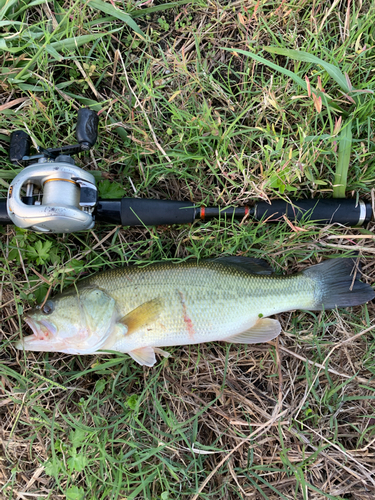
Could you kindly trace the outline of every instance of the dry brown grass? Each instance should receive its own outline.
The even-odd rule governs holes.
[[[325,313],[290,312],[279,316],[284,331],[277,342],[251,348],[217,343],[171,349],[173,356],[153,369],[139,368],[126,356],[83,357],[18,352],[12,347],[22,331],[28,333],[20,315],[51,287],[51,294],[83,274],[127,263],[193,256],[204,258],[226,254],[262,256],[279,272],[295,272],[330,256],[357,251],[363,264],[364,281],[375,283],[375,223],[363,229],[300,224],[305,233],[285,225],[271,226],[221,221],[188,227],[128,228],[100,226],[85,234],[51,237],[29,235],[8,226],[1,235],[1,254],[0,447],[0,497],[6,499],[161,499],[335,499],[368,500],[375,496],[375,368],[375,304]],[[366,80],[368,88],[374,88],[372,70],[374,9],[371,2],[333,2],[334,8],[321,2],[241,2],[202,2],[135,19],[151,39],[144,44],[126,28],[105,37],[90,54],[93,42],[70,53],[78,68],[69,58],[60,64],[41,58],[27,81],[38,86],[42,81],[74,84],[31,91],[3,79],[0,106],[12,102],[15,107],[2,107],[0,139],[25,123],[38,140],[51,147],[51,141],[70,142],[75,109],[82,105],[76,95],[98,101],[102,109],[99,142],[91,157],[78,160],[82,167],[106,171],[106,176],[124,186],[124,195],[150,197],[184,199],[223,205],[236,204],[279,195],[280,179],[288,196],[330,196],[336,157],[332,144],[319,140],[305,143],[300,137],[332,133],[325,109],[321,116],[292,81],[246,58],[235,58],[221,47],[255,50],[262,45],[283,44],[333,58],[349,74],[354,87]],[[347,195],[374,201],[374,119],[369,119],[366,130],[360,129],[353,150]],[[95,10],[72,5],[71,17],[77,36],[124,26],[118,20],[100,21],[98,27],[90,22],[103,16]],[[53,241],[57,256],[38,265],[26,250],[38,241]],[[58,9],[27,8],[29,27],[52,24]],[[14,75],[34,53],[25,49],[19,58],[3,52],[3,67]],[[279,56],[276,63],[315,78],[316,67],[298,65]],[[320,72],[328,92],[339,102],[342,97],[324,72]],[[116,127],[129,131],[128,139],[118,138]],[[97,65],[91,77],[83,62]],[[362,57],[357,54],[366,44],[368,52]],[[70,6],[60,2],[63,12]],[[27,95],[28,101],[14,101]]]

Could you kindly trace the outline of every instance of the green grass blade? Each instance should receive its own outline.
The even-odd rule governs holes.
[[[26,44],[20,47],[14,47],[16,48],[10,47],[9,47],[4,39],[0,39],[0,51],[2,51],[12,53],[16,53],[24,51],[29,45],[29,43]]]
[[[60,61],[63,59],[63,56],[59,54],[55,48],[50,45],[46,45],[45,48],[46,50],[55,60]]]
[[[1,27],[10,26],[27,26],[26,24],[19,21],[12,21],[8,20],[6,21],[0,21],[0,29]]]
[[[19,81],[27,72],[37,61],[42,52],[45,50],[52,55],[56,59],[61,60],[62,58],[58,52],[64,50],[75,50],[76,48],[106,35],[107,34],[101,33],[99,34],[85,35],[74,37],[51,43],[52,44],[45,44],[41,46],[16,77],[9,79],[12,83]]]
[[[333,197],[338,198],[343,198],[345,197],[347,182],[347,177],[350,160],[350,157],[352,145],[352,123],[350,120],[343,128],[340,134],[339,141],[339,145],[338,162],[335,176],[334,180],[333,193]]]
[[[29,8],[33,6],[39,5],[45,3],[43,0],[35,0],[32,2],[28,3],[25,7]]]
[[[171,2],[164,4],[158,5],[151,7],[143,9],[137,10],[131,12],[131,17],[133,18],[140,17],[151,14],[156,12],[163,11],[189,3],[193,3],[189,0],[180,0],[182,1]]]
[[[307,91],[307,86],[306,82],[297,75],[291,71],[284,68],[266,59],[251,52],[238,49],[234,49],[224,48],[222,49],[246,55],[259,62],[267,66],[280,72],[291,79],[305,90]],[[344,111],[340,106],[335,103],[324,93],[310,85],[312,91],[318,96],[322,97],[323,102],[326,106],[346,115]]]
[[[49,45],[56,51],[59,52],[63,50],[73,50],[83,45],[91,42],[95,40],[104,36],[108,35],[108,33],[100,33],[96,34],[86,35],[81,35],[81,36],[64,39],[60,41],[53,42]]]
[[[8,0],[10,1],[1,2],[2,6],[0,10],[0,20],[2,20],[7,12],[12,6],[16,4],[18,0]]]
[[[240,49],[235,49],[223,48],[226,50],[245,55],[271,68],[276,70],[292,79],[299,85],[304,89],[307,90],[306,82],[297,75],[291,71],[284,68],[266,59],[251,52]]]
[[[337,66],[326,62],[319,58],[307,52],[277,47],[270,47],[264,46],[263,49],[271,53],[285,56],[295,60],[317,64],[323,67],[327,72],[345,92],[349,92],[351,90],[348,85],[347,81],[344,74],[340,70]]]
[[[110,3],[106,3],[100,0],[92,0],[88,3],[91,8],[99,10],[116,18],[121,20],[125,23],[143,38],[145,38],[145,35],[139,27],[134,21],[130,15],[116,8],[112,5]]]
[[[336,311],[279,313],[287,331],[281,339],[282,356],[276,357],[275,346],[216,343],[169,347],[169,359],[158,358],[155,368],[141,368],[127,354],[77,355],[15,351],[14,342],[32,332],[20,316],[43,301],[51,283],[50,296],[96,272],[131,265],[235,255],[265,258],[278,272],[288,275],[328,258],[360,253],[367,280],[374,287],[375,267],[372,222],[365,230],[290,218],[277,224],[257,223],[249,216],[238,222],[228,215],[184,225],[124,228],[98,221],[93,230],[59,236],[0,226],[1,316],[0,406],[4,463],[0,498],[13,499],[16,492],[31,491],[35,498],[48,494],[73,499],[189,500],[200,491],[199,500],[256,496],[262,499],[318,498],[336,500],[371,490],[371,448],[374,436],[375,330],[360,334],[371,325],[371,305],[340,310],[340,322]],[[0,114],[0,192],[3,199],[8,195],[7,183],[23,168],[8,161],[10,133],[15,130],[29,131],[34,143],[51,148],[75,143],[77,111],[82,105],[99,112],[99,137],[92,151],[75,156],[75,163],[100,181],[100,197],[109,196],[109,186],[126,198],[188,200],[203,206],[236,207],[273,199],[330,198],[338,160],[352,128],[350,160],[346,196],[370,201],[375,177],[373,43],[375,9],[368,10],[368,2],[350,2],[342,41],[334,45],[339,30],[335,12],[318,12],[312,2],[256,2],[246,10],[243,2],[216,2],[175,0],[123,2],[100,0],[113,11],[127,14],[147,34],[144,41],[125,22],[82,1],[8,0],[11,4],[0,24],[2,95]],[[319,63],[299,61],[262,50],[262,45],[299,49],[330,62],[349,74],[356,91],[350,94],[355,104],[342,99],[343,90]],[[312,90],[323,102],[320,114],[307,91],[306,72],[316,89],[318,74],[329,93]],[[283,407],[291,411],[280,424],[268,426],[282,389]],[[240,442],[244,443],[217,469],[217,464]],[[342,324],[351,343],[340,343]],[[98,95],[76,64],[80,62]],[[296,44],[296,33],[309,33]],[[13,80],[30,63],[19,82]],[[245,51],[227,52],[219,45]],[[319,475],[319,466],[324,462],[325,475]],[[352,455],[352,449],[370,451]],[[0,0],[0,12],[8,1]]]

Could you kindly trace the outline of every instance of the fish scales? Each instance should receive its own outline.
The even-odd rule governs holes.
[[[51,351],[75,354],[91,354],[111,350],[128,353],[133,359],[142,365],[153,366],[156,361],[155,354],[169,355],[159,347],[215,341],[223,341],[246,344],[264,342],[274,339],[281,331],[280,322],[267,316],[294,309],[321,310],[362,304],[374,298],[375,294],[370,285],[360,282],[360,270],[353,259],[333,259],[320,263],[294,275],[280,276],[274,275],[267,264],[263,261],[241,257],[227,257],[216,260],[175,264],[166,262],[145,267],[132,266],[105,271],[82,280],[78,285],[47,301],[42,307],[27,314],[25,320],[33,331],[33,335],[24,338],[17,344],[18,348],[39,351]]]
[[[157,321],[143,330],[129,335],[126,341],[127,346],[131,336],[134,335],[134,347],[143,345],[147,339],[147,344],[168,346],[188,343],[192,344],[213,339],[219,340],[228,337],[253,326],[258,319],[290,309],[312,307],[314,300],[314,281],[301,275],[287,276],[271,276],[255,275],[214,262],[186,263],[182,269],[171,263],[166,263],[140,268],[131,267],[111,270],[93,276],[82,282],[82,286],[89,284],[101,287],[114,297],[122,315],[159,296],[163,298],[165,306]],[[111,347],[120,351],[124,343],[119,341]]]

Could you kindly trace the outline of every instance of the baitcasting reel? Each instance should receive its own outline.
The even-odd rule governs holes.
[[[15,164],[36,160],[38,161],[26,167],[12,182],[9,189],[7,201],[7,210],[9,217],[14,224],[21,228],[42,232],[64,233],[90,229],[94,227],[93,212],[98,200],[97,190],[94,177],[89,173],[76,166],[71,155],[88,150],[95,144],[97,138],[98,118],[96,113],[88,109],[79,109],[76,133],[78,144],[74,145],[47,149],[39,148],[40,153],[29,157],[30,145],[30,136],[22,131],[16,131],[11,134],[10,147],[10,161]]]
[[[92,229],[96,220],[126,226],[145,226],[192,223],[196,219],[207,220],[220,217],[231,219],[245,219],[270,222],[309,220],[321,223],[337,223],[345,225],[360,226],[370,221],[372,216],[372,205],[361,200],[349,199],[318,199],[290,200],[290,204],[283,200],[261,201],[250,207],[202,207],[188,201],[180,201],[127,198],[112,200],[99,200],[94,176],[75,165],[72,155],[88,150],[97,142],[98,116],[94,111],[85,108],[79,110],[76,131],[78,144],[70,146],[46,149],[40,148],[37,155],[29,156],[31,138],[24,131],[16,131],[11,134],[10,147],[10,161],[15,164],[37,161],[28,166],[14,178],[9,188],[7,200],[0,200],[0,224],[14,224],[19,227],[39,232],[66,233]]]

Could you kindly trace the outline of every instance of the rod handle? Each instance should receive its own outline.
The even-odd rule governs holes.
[[[327,224],[334,223],[338,223],[350,226],[360,226],[370,221],[372,216],[372,205],[361,200],[338,198],[334,199],[323,199],[291,200],[291,204],[281,200],[272,200],[270,204],[266,202],[261,202],[257,203],[254,217],[258,220],[263,220],[267,222],[279,222],[284,220],[284,215],[291,221],[309,220]]]
[[[14,224],[13,223],[8,215],[7,206],[7,199],[0,199],[0,225]]]
[[[126,226],[148,226],[192,223],[195,219],[195,215],[196,209],[193,203],[184,201],[162,200],[127,198],[123,198],[119,200],[99,200],[96,209],[96,220],[117,223]]]

